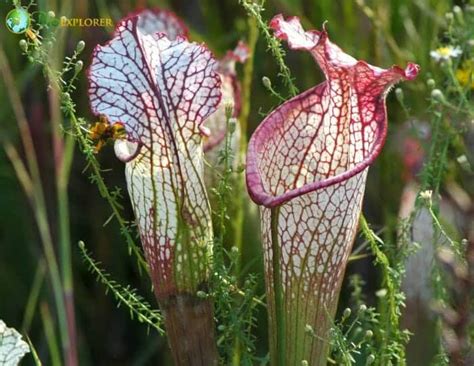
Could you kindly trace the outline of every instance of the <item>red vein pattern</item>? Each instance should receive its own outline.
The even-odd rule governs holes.
[[[234,50],[228,51],[224,57],[220,60],[218,69],[222,83],[222,97],[223,101],[214,114],[210,116],[206,122],[206,127],[210,129],[210,133],[204,144],[204,150],[207,154],[209,160],[214,164],[217,160],[217,153],[226,135],[226,113],[225,111],[227,103],[233,105],[233,117],[237,118],[239,116],[241,107],[241,94],[240,85],[235,68],[237,62],[243,63],[249,58],[249,51],[248,47],[244,42],[240,41]],[[238,147],[240,135],[240,131],[237,127],[232,143],[234,152]],[[217,150],[213,155],[211,152],[212,150]]]
[[[261,208],[261,213],[267,293],[269,309],[272,359],[276,359],[277,332],[284,329],[286,365],[296,365],[306,360],[312,365],[326,364],[329,327],[337,306],[338,296],[347,261],[356,232],[364,191],[368,167],[379,153],[384,142],[387,128],[385,97],[391,85],[403,79],[413,79],[418,73],[418,66],[410,63],[405,70],[395,66],[386,70],[356,60],[329,41],[326,31],[304,31],[297,17],[286,20],[279,14],[270,23],[277,37],[287,41],[291,49],[308,50],[324,72],[326,81],[286,102],[270,114],[255,131],[249,143],[246,178],[250,196]],[[281,278],[281,295],[284,327],[278,327],[276,316],[276,294],[275,278]],[[304,331],[306,323],[314,327],[316,337]],[[279,248],[279,258],[272,258],[275,245]],[[276,215],[276,226],[272,233],[271,216]],[[274,277],[273,268],[279,268],[280,276]],[[278,267],[273,266],[273,260],[278,261]]]
[[[154,8],[152,9],[148,9],[140,10],[129,15],[129,17],[138,17],[138,27],[142,34],[148,34],[163,33],[171,40],[175,40],[179,37],[189,38],[189,30],[182,20],[172,12],[170,11],[158,8]]]
[[[128,188],[146,257],[150,266],[155,293],[159,300],[178,292],[194,293],[207,278],[208,264],[211,252],[212,233],[210,208],[203,182],[203,157],[202,140],[206,130],[203,126],[204,120],[215,111],[221,99],[220,82],[216,63],[207,47],[186,41],[180,34],[173,41],[163,34],[150,31],[148,22],[135,15],[124,20],[118,25],[112,40],[104,46],[96,46],[89,71],[89,92],[91,108],[94,113],[105,115],[111,123],[122,122],[127,132],[127,141],[117,141],[115,148],[117,156],[127,164],[125,170]]]
[[[240,87],[235,68],[236,63],[244,63],[249,56],[249,50],[247,45],[242,41],[237,44],[236,49],[227,51],[226,55],[218,62],[218,72],[221,79],[221,85],[222,101],[215,112],[205,121],[205,127],[208,135],[204,140],[204,150],[207,154],[207,158],[212,165],[216,165],[219,148],[223,141],[226,133],[226,123],[225,108],[228,103],[232,104],[234,108],[234,113],[233,117],[238,117],[240,110]],[[142,33],[147,34],[164,33],[171,41],[179,37],[188,37],[189,32],[186,26],[179,17],[169,11],[157,8],[141,10],[133,14],[139,18],[138,23],[138,27]],[[240,134],[237,129],[232,142],[235,151],[239,143]]]

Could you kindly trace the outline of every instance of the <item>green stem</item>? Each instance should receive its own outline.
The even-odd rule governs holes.
[[[256,44],[259,36],[257,24],[255,18],[248,18],[248,36],[247,45],[249,49],[249,57],[244,65],[243,69],[242,92],[242,107],[239,119],[242,135],[242,141],[240,145],[240,150],[243,156],[246,151],[247,143],[246,136],[248,127],[248,123],[251,107],[251,99],[253,75],[254,70],[255,52]]]
[[[34,316],[38,303],[39,296],[43,285],[46,272],[46,268],[45,263],[43,257],[39,261],[35,274],[33,282],[28,298],[26,306],[21,329],[23,334],[29,333],[30,326]]]
[[[248,123],[251,105],[251,95],[254,66],[254,59],[255,49],[258,37],[258,29],[255,19],[249,17],[248,22],[249,31],[248,36],[249,58],[244,66],[244,74],[242,84],[242,108],[239,120],[241,134],[239,150],[237,158],[237,162],[239,166],[245,163],[245,156],[247,148],[247,139]],[[234,235],[234,244],[238,249],[239,253],[239,257],[235,267],[236,275],[240,277],[242,255],[243,251],[243,234],[244,212],[244,182],[243,178],[239,175],[236,182],[235,205]]]
[[[73,279],[71,249],[70,223],[69,208],[68,185],[74,153],[75,141],[72,136],[67,136],[65,142],[63,154],[60,167],[57,171],[57,194],[58,214],[59,236],[60,262],[63,285],[63,293],[66,311],[68,336],[67,350],[65,352],[66,364],[70,366],[74,366],[78,364],[77,355],[76,328],[74,298]]]
[[[243,68],[242,93],[242,108],[239,120],[241,134],[239,150],[236,157],[238,166],[241,166],[245,161],[245,156],[247,148],[247,137],[248,123],[251,106],[251,94],[253,77],[255,48],[258,38],[258,28],[255,19],[249,17],[248,22],[248,36],[247,43],[249,50],[249,57]],[[235,267],[235,273],[238,279],[241,274],[241,267],[243,252],[243,237],[244,215],[244,179],[238,174],[235,189],[235,221],[233,219],[234,245],[238,250],[239,255]],[[241,365],[241,345],[238,339],[235,340],[232,365],[237,366]]]
[[[381,364],[386,364],[390,362],[386,358],[389,345],[388,343],[394,332],[398,331],[400,320],[400,310],[397,301],[398,286],[393,277],[394,269],[391,267],[389,259],[385,253],[381,250],[379,246],[384,244],[382,240],[374,232],[369,226],[363,214],[361,214],[359,221],[361,231],[369,242],[371,249],[375,256],[377,263],[381,266],[384,284],[387,288],[387,296],[388,318],[384,317],[385,325],[382,324],[385,330],[384,335],[381,340],[380,352],[381,356]],[[404,354],[400,354],[400,365],[405,365],[404,358]]]
[[[58,30],[56,37],[56,47],[50,53],[47,61],[43,67],[48,82],[50,86],[48,95],[50,108],[53,151],[55,166],[57,218],[59,255],[59,262],[61,273],[63,297],[65,306],[67,329],[68,334],[67,341],[63,340],[63,351],[64,363],[68,366],[76,366],[78,362],[77,356],[76,329],[71,252],[70,221],[68,189],[68,185],[74,153],[75,141],[71,136],[64,137],[62,132],[63,120],[61,110],[61,94],[65,89],[59,82],[56,70],[60,69],[64,51],[66,36],[66,30]],[[72,5],[72,1],[68,0],[62,3],[61,14],[69,15]],[[71,79],[66,88],[70,88],[77,76],[77,72]],[[70,62],[77,57],[76,52]]]
[[[62,286],[59,268],[54,248],[46,212],[46,207],[41,193],[41,196],[36,198],[33,207],[34,214],[39,230],[41,239],[43,243],[45,256],[47,261],[56,305],[58,314],[59,328],[63,347],[64,349],[69,342],[68,329],[67,315]]]
[[[285,53],[281,47],[279,40],[272,35],[266,21],[262,18],[261,13],[263,10],[263,6],[265,1],[261,1],[260,4],[251,0],[240,0],[242,5],[248,13],[249,17],[254,19],[257,25],[267,42],[268,47],[276,61],[280,70],[279,75],[283,80],[290,93],[291,96],[297,96],[298,90],[293,81],[290,70],[284,61],[284,57]]]
[[[72,291],[73,285],[73,277],[72,272],[70,226],[68,195],[68,191],[67,191],[74,152],[75,141],[70,135],[66,139],[65,148],[61,167],[58,172],[57,181],[58,216],[59,224],[60,256],[61,254],[61,270],[65,291]]]
[[[286,317],[283,302],[283,290],[281,270],[280,266],[281,252],[278,237],[278,226],[279,208],[271,208],[271,231],[272,253],[272,265],[274,301],[274,306],[275,312],[270,316],[274,317],[271,321],[276,325],[276,345],[272,345],[273,350],[272,354],[275,362],[274,366],[285,366],[286,356],[285,358],[286,342],[285,335],[286,337],[285,327]]]
[[[56,366],[61,366],[61,360],[59,348],[56,340],[56,336],[54,327],[54,323],[50,312],[47,303],[42,303],[40,308],[41,316],[43,323],[43,328],[45,332],[46,340],[48,347],[51,359],[51,365]]]
[[[118,302],[117,307],[123,304],[127,307],[132,318],[136,317],[140,323],[142,323],[156,330],[161,336],[166,335],[162,327],[163,319],[160,313],[152,309],[150,305],[139,296],[136,291],[128,286],[124,287],[118,284],[104,271],[92,257],[90,253],[86,250],[84,242],[80,241],[78,244],[84,260],[87,265],[89,266],[90,270],[106,288],[106,293],[111,293]]]

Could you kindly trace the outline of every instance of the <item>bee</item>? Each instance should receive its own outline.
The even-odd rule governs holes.
[[[118,139],[122,139],[125,138],[126,131],[122,122],[118,122],[111,124],[105,116],[101,115],[98,122],[97,120],[88,130],[90,139],[95,143],[94,153],[99,153],[104,146],[110,141],[114,141]]]
[[[38,37],[37,36],[35,32],[29,28],[26,30],[26,34],[32,41],[36,41]]]

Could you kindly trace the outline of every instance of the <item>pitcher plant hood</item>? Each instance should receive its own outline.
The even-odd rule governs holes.
[[[414,79],[419,71],[419,66],[411,63],[404,69],[394,66],[389,69],[383,69],[355,59],[330,41],[326,31],[304,31],[298,18],[294,17],[285,20],[282,15],[277,15],[270,23],[277,37],[288,42],[290,48],[309,51],[319,65],[326,77],[326,81],[286,102],[274,111],[262,122],[253,135],[249,144],[247,163],[247,182],[250,195],[256,203],[268,207],[275,207],[298,196],[324,188],[343,181],[361,172],[373,162],[380,152],[384,142],[387,130],[387,120],[385,102],[386,95],[391,86],[400,81]]]

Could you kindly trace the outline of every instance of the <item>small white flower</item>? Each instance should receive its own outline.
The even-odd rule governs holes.
[[[435,50],[430,51],[430,56],[436,61],[445,61],[451,58],[455,58],[461,55],[463,50],[459,47],[446,46],[444,47],[440,47]]]
[[[432,190],[427,190],[420,192],[420,194],[419,195],[421,199],[427,202],[431,202],[432,194]]]

